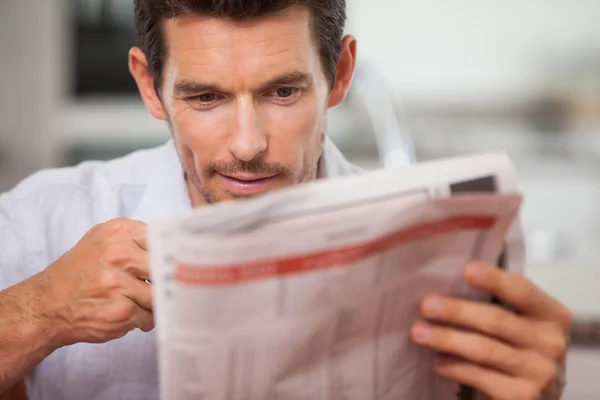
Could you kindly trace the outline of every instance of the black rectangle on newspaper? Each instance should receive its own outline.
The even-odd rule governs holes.
[[[497,192],[497,188],[496,179],[494,176],[490,176],[467,181],[455,183],[450,185],[450,190],[451,194],[465,193],[470,192]]]

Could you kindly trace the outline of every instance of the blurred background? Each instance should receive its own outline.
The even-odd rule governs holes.
[[[450,2],[435,0],[349,0],[348,32],[358,36],[360,64],[348,101],[330,113],[330,135],[351,160],[367,168],[378,168],[386,158],[381,149],[388,146],[387,156],[400,162],[412,162],[484,151],[506,151],[513,159],[520,174],[520,186],[526,197],[522,216],[528,251],[528,276],[572,308],[579,323],[575,341],[600,342],[600,176],[600,0],[457,0]],[[127,50],[136,43],[133,24],[132,0],[0,0],[0,192],[8,189],[25,176],[42,168],[71,165],[89,159],[107,159],[165,142],[169,136],[167,127],[153,120],[143,107],[127,69]],[[586,361],[600,363],[600,355]],[[582,391],[576,399],[586,399]]]

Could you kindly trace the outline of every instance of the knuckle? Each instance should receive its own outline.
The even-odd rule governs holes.
[[[452,345],[452,334],[447,328],[435,327],[432,330],[432,342],[439,347],[443,349],[449,349]]]
[[[89,229],[85,235],[86,236],[93,236],[101,232],[104,227],[105,224],[98,224]]]
[[[497,354],[499,360],[503,360],[506,364],[507,369],[516,373],[519,373],[523,371],[527,362],[527,359],[523,353],[514,351],[516,352],[508,357],[506,353],[502,354]]]
[[[112,236],[114,235],[118,235],[122,234],[130,229],[131,223],[130,221],[124,218],[119,218],[108,221],[104,224],[108,234]]]
[[[130,255],[128,249],[119,245],[111,245],[106,248],[101,257],[101,263],[105,265],[118,265],[126,263],[130,261]]]
[[[531,282],[530,282],[528,278],[522,275],[514,275],[514,283],[515,291],[518,295],[519,299],[523,301],[526,301],[531,298],[534,294],[535,289]]]
[[[134,314],[135,310],[135,305],[130,301],[122,301],[117,305],[113,311],[113,321],[117,323],[125,323],[130,322]]]
[[[514,396],[514,400],[539,400],[542,392],[541,388],[537,385],[531,382],[527,382],[519,386]]]
[[[498,346],[490,345],[489,341],[482,337],[479,337],[472,341],[470,353],[473,360],[474,361],[479,364],[489,364],[487,363],[495,364],[504,359],[505,355],[502,348]]]
[[[553,359],[557,360],[561,359],[565,356],[567,349],[567,339],[565,335],[554,330],[551,334],[547,334],[545,340],[545,347],[548,353]]]
[[[481,316],[485,318],[484,324],[487,325],[485,329],[488,333],[492,333],[503,332],[509,326],[506,314],[497,308],[493,308]]]
[[[541,388],[545,388],[549,386],[554,382],[555,382],[558,377],[559,369],[557,365],[553,363],[545,363],[543,367],[540,368],[540,380]]]
[[[573,326],[574,320],[573,314],[572,313],[568,308],[564,307],[562,307],[559,311],[559,317],[565,331],[570,331]]]
[[[104,289],[108,291],[112,291],[120,287],[121,282],[119,276],[115,271],[109,270],[103,270],[101,277],[101,285]]]
[[[454,299],[437,297],[435,299],[443,304],[443,315],[444,319],[451,321],[457,321],[461,318],[462,308],[462,304]]]

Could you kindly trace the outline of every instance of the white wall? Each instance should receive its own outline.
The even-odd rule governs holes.
[[[585,54],[593,51],[600,60],[600,0],[456,0],[452,1],[434,0],[349,0],[349,31],[358,37],[360,56],[378,65],[401,97],[413,100],[483,100],[528,95],[553,82],[565,63],[574,62]],[[582,73],[575,73],[567,66],[567,80],[574,79]]]
[[[36,0],[26,1],[0,0],[0,146],[9,156],[4,165],[0,165],[0,191],[9,188],[19,180],[45,166],[54,165],[58,156],[58,152],[53,151],[58,144],[50,126],[57,112],[62,106],[63,95],[66,91],[65,82],[69,72],[68,66],[63,63],[69,44],[64,35],[67,28],[66,22],[69,17],[66,0]]]
[[[0,51],[2,55],[0,62],[0,123],[0,147],[6,157],[1,165],[0,184],[9,186],[25,175],[34,171],[44,164],[43,140],[44,136],[43,128],[48,118],[48,107],[56,80],[53,74],[49,73],[52,69],[51,61],[46,63],[49,39],[54,26],[45,22],[45,15],[52,6],[47,2],[34,1],[30,2],[17,2],[10,0],[0,0]]]

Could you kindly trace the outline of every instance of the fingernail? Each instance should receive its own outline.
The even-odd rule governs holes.
[[[426,343],[430,340],[432,333],[430,328],[422,324],[418,324],[413,328],[413,332],[414,338],[418,343]]]
[[[437,298],[433,297],[435,298],[430,298],[425,301],[424,308],[425,314],[427,314],[427,316],[437,317],[442,315],[444,310],[444,302],[439,298]]]
[[[472,263],[467,266],[467,274],[469,279],[474,282],[478,283],[482,283],[484,279],[485,273],[485,268],[481,265],[477,263]]]

